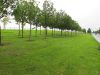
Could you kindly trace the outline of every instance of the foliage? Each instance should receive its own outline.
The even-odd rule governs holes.
[[[82,29],[82,32],[86,33],[86,29]]]
[[[0,0],[0,17],[1,15],[1,14],[3,10],[3,0]]]
[[[89,28],[88,27],[87,33],[91,33],[91,29]]]
[[[9,21],[9,18],[6,16],[4,16],[2,21],[4,26],[4,29],[6,29],[6,26]]]
[[[20,1],[15,9],[14,8],[13,15],[15,16],[15,20],[17,20],[17,22],[21,22],[22,24],[21,23],[22,27],[22,39],[24,36],[23,35],[24,23],[27,22],[27,2],[25,1],[21,1],[21,3]]]
[[[70,30],[74,31],[73,30],[77,31],[81,31],[81,28],[78,23],[71,18],[66,12],[62,10],[58,11],[54,8],[54,6],[53,2],[49,1],[50,0],[45,0],[43,4],[43,9],[41,10],[38,6],[38,5],[35,0],[30,1],[26,2],[28,1],[24,1],[22,0],[22,1],[18,3],[18,4],[14,10],[13,14],[15,17],[15,19],[18,23],[19,21],[23,23],[26,22],[30,24],[30,37],[31,35],[31,27],[32,23],[34,25],[36,25],[36,34],[37,32],[37,26],[41,26],[40,25],[44,27],[45,29],[45,38],[47,35],[47,27],[52,28],[52,30],[56,28],[56,29],[60,29],[61,31],[66,30]]]

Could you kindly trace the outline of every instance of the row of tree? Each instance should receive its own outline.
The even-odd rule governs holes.
[[[54,5],[51,1],[45,0],[43,4],[43,8],[41,9],[40,9],[37,2],[33,0],[27,1],[20,0],[19,2],[18,0],[16,7],[14,8],[13,15],[15,16],[15,20],[19,23],[21,23],[22,29],[22,37],[23,39],[23,35],[24,23],[29,23],[30,25],[30,31],[29,40],[31,39],[31,35],[32,25],[35,25],[36,27],[36,36],[37,34],[37,28],[38,26],[42,27],[41,26],[45,28],[45,39],[46,37],[48,33],[47,34],[47,29],[48,27],[52,29],[52,34],[53,36],[53,32],[56,28],[57,29],[61,30],[61,34],[62,36],[62,32],[65,30],[65,31],[67,30],[71,30],[80,31],[81,29],[81,28],[78,23],[71,18],[66,12],[62,10],[58,11],[54,8]]]
[[[38,5],[40,3],[35,1],[35,0],[0,0],[0,20],[3,17],[5,17],[10,14],[13,15],[14,15],[16,21],[19,25],[19,35],[21,35],[23,39],[23,36],[24,38],[23,33],[25,24],[28,23],[30,25],[30,29],[29,40],[31,40],[32,30],[32,25],[35,25],[36,26],[36,30],[35,34],[37,35],[37,27],[40,27],[40,30],[42,26],[43,27],[45,28],[45,38],[47,37],[48,33],[48,27],[52,29],[52,36],[54,35],[55,29],[59,29],[61,32],[61,36],[63,32],[64,31],[68,30],[75,31],[81,31],[81,28],[78,23],[69,16],[66,12],[62,10],[58,11],[54,8],[54,6],[53,2],[52,2],[49,0],[44,0],[43,7],[41,10]],[[22,28],[21,29],[22,33],[20,33],[20,24]],[[11,11],[8,11],[8,9],[11,9]]]

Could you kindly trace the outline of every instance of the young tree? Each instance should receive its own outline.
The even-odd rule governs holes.
[[[38,6],[38,3],[36,3],[35,10],[36,15],[35,16],[35,24],[36,28],[35,32],[35,36],[37,36],[37,29],[40,23],[39,22],[40,18],[39,18],[41,14],[40,10]]]
[[[91,29],[89,28],[88,27],[87,33],[91,33]]]
[[[66,25],[67,20],[66,16],[67,18],[67,14],[62,10],[60,10],[59,15],[59,25],[58,23],[59,26],[58,27],[61,31],[61,36],[63,35],[63,31],[66,29],[67,23]]]
[[[2,21],[4,26],[4,29],[6,29],[6,26],[9,21],[9,18],[6,16],[4,16]]]
[[[56,10],[57,9],[53,8],[53,4],[52,6],[52,10],[50,14],[51,14],[49,18],[49,26],[52,30],[52,38],[54,34],[54,31],[53,31],[56,24],[55,20],[56,22]]]
[[[2,44],[1,33],[1,25],[0,28],[0,46]]]
[[[0,20],[2,18],[2,14],[3,8],[3,0],[0,0]],[[0,27],[0,45],[2,44],[1,40],[2,42],[1,35],[1,24]]]
[[[26,17],[27,13],[26,14],[27,9],[26,11],[27,6],[27,2],[25,1],[21,1],[23,2],[19,2],[16,8],[14,9],[13,13],[15,17],[15,21],[16,19],[21,22],[22,28],[22,39],[24,37],[23,34],[24,24],[27,20],[27,15]]]
[[[32,25],[35,20],[36,13],[35,10],[36,10],[35,1],[33,0],[32,1],[30,0],[30,2],[27,2],[27,9],[26,7],[27,12],[26,10],[27,16],[26,14],[27,18],[27,21],[30,25],[30,29],[29,40],[31,40],[31,36],[32,32],[31,29],[32,31]]]
[[[45,0],[43,4],[43,12],[44,20],[44,24],[42,24],[45,29],[45,39],[47,35],[47,28],[49,24],[49,18],[51,15],[51,13],[53,9],[53,3],[47,0]]]
[[[17,22],[18,26],[19,24],[19,29],[18,36],[22,35],[21,34],[20,29],[21,31],[20,22]]]
[[[85,28],[81,30],[83,31],[81,32],[86,33],[86,29]]]
[[[40,36],[41,34],[41,27],[44,26],[44,20],[43,11],[41,9],[39,12],[38,18],[40,29]]]
[[[9,13],[9,15],[10,13],[6,11],[9,11],[7,10],[10,6],[12,9],[15,5],[16,7],[16,4],[18,0],[0,0],[0,19],[5,16],[3,15],[7,15]],[[0,46],[1,44],[1,25],[0,27]]]
[[[0,17],[1,17],[1,16],[3,9],[3,0],[0,0]],[[0,18],[0,19],[1,19],[1,18]]]
[[[19,5],[19,1],[14,9],[14,12],[13,10],[12,15],[14,15],[14,18],[19,26],[19,29],[18,36],[22,35],[21,34],[21,30],[20,32],[21,28],[21,24],[20,26],[21,23],[20,14],[19,10],[20,11]]]

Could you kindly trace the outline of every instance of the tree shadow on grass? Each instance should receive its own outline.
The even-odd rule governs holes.
[[[3,46],[7,46],[11,44],[12,43],[6,42],[5,42],[1,44],[0,47]]]
[[[97,49],[98,50],[100,51],[100,46],[98,46]]]

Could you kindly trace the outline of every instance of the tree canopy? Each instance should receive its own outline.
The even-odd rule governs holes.
[[[54,8],[54,3],[49,0],[44,0],[42,9],[40,8],[39,8],[38,4],[35,0],[31,0],[27,1],[28,0],[23,0],[15,1],[11,0],[11,4],[8,2],[6,2],[7,5],[11,5],[13,8],[13,14],[15,17],[15,19],[16,21],[21,23],[22,27],[22,38],[23,36],[23,27],[24,29],[23,25],[24,25],[23,23],[25,22],[30,24],[30,36],[31,36],[31,31],[32,27],[31,26],[34,25],[36,26],[36,35],[37,33],[37,27],[40,26],[44,27],[45,29],[45,36],[46,38],[47,34],[48,27],[52,29],[53,32],[53,29],[57,29],[61,30],[61,32],[65,30],[77,31],[81,31],[81,27],[79,26],[78,22],[77,22],[71,18],[71,16],[67,14],[64,10],[59,10],[61,11],[56,10],[55,6]],[[14,5],[15,4],[17,5]]]

